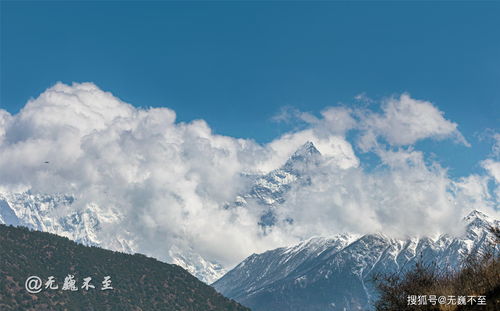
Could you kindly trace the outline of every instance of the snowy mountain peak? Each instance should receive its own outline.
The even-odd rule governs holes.
[[[382,273],[398,273],[410,268],[422,259],[426,263],[432,263],[440,267],[457,267],[471,254],[481,254],[488,251],[500,252],[500,245],[495,243],[496,235],[490,228],[499,226],[499,221],[480,212],[474,211],[465,218],[466,234],[462,236],[441,235],[438,239],[412,237],[404,239],[391,238],[383,234],[367,234],[360,237],[348,235],[340,235],[328,238],[312,238],[292,246],[267,251],[261,254],[253,254],[212,285],[223,294],[257,311],[272,310],[370,310],[373,302],[378,295],[372,281],[375,274]]]
[[[125,228],[112,236],[102,229],[105,225],[119,226],[122,218],[118,211],[100,207],[96,204],[87,204],[83,209],[73,206],[77,199],[71,195],[57,194],[33,194],[29,191],[22,193],[0,193],[0,224],[21,225],[33,229],[57,234],[86,245],[98,246],[117,251],[132,253],[139,251],[135,239]],[[172,246],[168,257],[158,259],[179,265],[206,283],[210,283],[222,276],[226,272],[221,265],[208,261],[191,249],[180,249]]]
[[[237,197],[234,202],[226,204],[229,207],[234,206],[243,207],[252,204],[256,204],[262,208],[261,218],[259,224],[263,227],[273,226],[277,221],[275,210],[285,202],[287,193],[294,186],[298,186],[307,184],[311,181],[308,177],[308,169],[315,167],[321,162],[322,158],[321,154],[312,142],[308,141],[295,151],[284,165],[264,175],[256,176],[250,189],[247,193],[240,193]],[[287,222],[294,221],[290,219],[286,219]]]
[[[227,271],[219,264],[215,262],[211,262],[207,260],[191,249],[181,249],[174,245],[170,248],[169,252],[169,256],[172,258],[171,262],[178,265],[182,267],[195,276],[199,279],[202,280],[208,284],[212,283],[224,275]]]
[[[283,167],[284,170],[289,171],[301,171],[309,165],[318,163],[319,159],[321,158],[321,154],[312,142],[308,141],[303,145],[295,151],[295,152],[288,160]]]
[[[474,210],[470,213],[463,219],[466,224],[466,236],[472,240],[481,238],[487,240],[492,244],[498,237],[493,235],[500,227],[500,221],[496,220],[485,214],[476,210]]]
[[[484,222],[490,223],[490,225],[493,221],[494,220],[487,215],[477,210],[472,210],[465,218],[464,216],[464,221],[467,223],[471,223],[478,220]]]
[[[320,155],[322,154],[319,151],[311,141],[307,141],[305,144],[298,148],[290,158],[289,161],[292,161],[301,160]]]
[[[314,143],[310,141],[308,141],[298,149],[297,150],[294,154],[295,155],[303,155],[320,154],[319,150],[315,147]]]

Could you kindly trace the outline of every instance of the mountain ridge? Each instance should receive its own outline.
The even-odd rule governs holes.
[[[340,247],[332,247],[337,242],[341,242],[340,238],[315,238],[325,244],[323,250],[314,256],[306,258],[302,256],[286,256],[295,249],[308,244],[303,242],[293,246],[271,250],[250,256],[212,285],[222,293],[256,310],[344,310],[359,310],[370,307],[377,295],[370,279],[375,273],[401,271],[410,267],[421,259],[425,262],[434,262],[441,266],[457,267],[468,254],[480,252],[495,243],[495,235],[488,229],[493,227],[498,228],[500,223],[481,212],[473,211],[463,219],[468,229],[462,237],[455,237],[445,234],[433,239],[427,237],[402,239],[393,238],[381,233],[352,236]],[[282,272],[287,269],[278,264],[285,263],[291,267],[287,273]],[[499,250],[498,244],[494,247],[498,255]],[[312,247],[311,253],[318,247]]]

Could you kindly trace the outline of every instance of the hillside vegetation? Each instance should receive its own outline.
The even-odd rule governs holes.
[[[459,269],[455,270],[444,267],[438,267],[432,263],[428,264],[418,263],[411,269],[402,274],[391,274],[377,275],[374,280],[381,295],[375,305],[376,311],[463,311],[467,310],[500,311],[500,258],[498,252],[498,246],[500,239],[500,230],[496,228],[490,228],[497,238],[484,253],[473,253],[464,261]],[[445,304],[431,304],[428,300],[429,295],[449,297],[470,296],[477,297],[484,297],[485,304],[479,305],[475,303],[458,304],[458,302],[448,299]],[[410,303],[408,297],[413,295],[425,296],[427,301],[425,305],[419,302],[415,305]]]
[[[88,311],[97,310],[187,310],[248,311],[250,310],[216,292],[213,288],[203,283],[178,266],[164,263],[142,255],[131,255],[78,244],[66,238],[43,232],[31,231],[25,228],[0,225],[0,311],[19,310],[84,310]],[[25,288],[25,281],[30,276],[39,276],[45,284],[49,276],[55,277],[58,289],[43,289],[38,293],[29,293]],[[62,290],[63,282],[68,274],[74,275],[78,291]],[[112,290],[101,290],[104,276],[110,276]],[[96,288],[82,289],[83,278],[92,277],[91,283]]]

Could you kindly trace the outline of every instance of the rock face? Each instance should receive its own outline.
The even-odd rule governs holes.
[[[219,291],[256,311],[263,310],[368,310],[377,295],[370,280],[376,273],[395,272],[410,268],[419,260],[436,263],[438,266],[455,268],[464,257],[494,244],[495,236],[490,228],[500,226],[500,222],[478,211],[474,211],[462,220],[466,223],[466,233],[461,237],[454,237],[443,235],[435,239],[425,238],[393,239],[381,234],[371,234],[362,236],[340,235],[328,238],[313,238],[291,247],[281,248],[250,256],[212,285]],[[496,251],[500,251],[497,244]]]

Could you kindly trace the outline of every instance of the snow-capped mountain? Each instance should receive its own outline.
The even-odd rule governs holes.
[[[207,260],[197,253],[191,249],[185,250],[187,249],[182,250],[175,246],[170,248],[169,253],[171,263],[179,265],[198,278],[208,284],[212,283],[224,275],[227,271],[223,266],[217,263],[211,262]]]
[[[123,226],[119,226],[122,217],[118,212],[107,209],[103,209],[96,205],[89,205],[75,213],[71,207],[77,199],[73,195],[61,194],[33,194],[29,191],[22,193],[0,193],[0,223],[25,226],[34,229],[57,234],[87,245],[99,246],[113,250],[131,253],[139,251],[132,235]],[[251,176],[252,184],[249,190],[236,198],[233,203],[227,204],[226,208],[236,205],[242,206],[252,202],[261,207],[262,213],[260,224],[264,227],[274,225],[274,209],[284,202],[284,196],[293,184],[307,182],[306,173],[309,167],[319,161],[321,155],[311,142],[307,142],[293,154],[282,167],[262,176]],[[168,262],[178,264],[203,281],[211,284],[228,271],[218,263],[208,261],[191,249],[183,249],[173,246],[169,251],[169,258],[158,258]],[[104,223],[113,224],[122,228],[118,232],[114,231],[111,239],[101,231]]]
[[[251,306],[276,306],[277,311],[287,299],[295,306],[295,300],[299,306],[303,289],[317,288],[319,309],[323,310],[326,302],[330,309],[333,303],[337,305],[365,305],[371,298],[374,290],[365,282],[373,273],[381,269],[400,269],[415,260],[415,256],[420,253],[437,260],[454,264],[466,253],[483,244],[488,221],[483,214],[473,213],[464,220],[469,224],[466,236],[460,240],[445,236],[434,240],[423,238],[419,239],[395,240],[380,234],[361,236],[346,234],[328,238],[312,238],[293,247],[276,249],[259,255],[252,255],[234,269],[228,273],[225,267],[205,259],[193,249],[174,246],[168,251],[168,256],[157,259],[180,265],[204,282],[211,284],[223,276],[215,285],[220,292]],[[130,253],[139,252],[141,247],[123,224],[123,217],[119,212],[91,204],[76,209],[71,207],[78,203],[76,196],[64,194],[0,193],[0,223],[19,225],[64,236],[81,243]],[[250,209],[255,208],[259,211],[260,225],[264,233],[277,223],[276,211],[284,206],[288,192],[294,187],[311,185],[310,172],[323,163],[323,157],[311,142],[307,142],[294,153],[283,166],[264,175],[250,176],[250,187],[223,208],[231,209],[236,206]],[[342,289],[347,281],[353,296]],[[332,286],[339,288],[332,294],[323,293],[331,290]],[[114,227],[112,234],[104,230],[108,227]],[[347,302],[352,298],[355,303]]]
[[[84,212],[67,212],[75,201],[74,197],[69,195],[55,194],[50,195],[44,194],[33,194],[29,192],[22,193],[0,193],[0,223],[25,226],[29,228],[52,233],[67,237],[77,242],[88,245],[100,245],[101,242],[98,237],[102,222],[108,221],[112,222],[119,217],[115,214],[110,214],[106,215],[99,210],[97,206],[87,206]],[[121,250],[131,251],[125,241],[116,240],[109,244]],[[120,242],[124,243],[122,246]]]
[[[32,229],[58,234],[85,245],[91,245],[128,253],[134,253],[140,251],[133,237],[123,226],[119,226],[122,217],[119,213],[103,209],[96,205],[89,204],[81,211],[75,212],[71,207],[76,201],[74,196],[59,194],[33,194],[29,192],[22,193],[0,193],[0,223],[5,224],[25,226]],[[208,261],[192,250],[182,250],[174,246],[170,249],[168,258],[158,258],[171,263],[178,264],[204,282],[211,283],[221,277],[226,271],[219,264]],[[111,235],[104,233],[102,229],[104,224],[109,224],[122,228]]]
[[[312,142],[306,142],[291,156],[283,166],[264,175],[260,176],[252,176],[253,182],[250,190],[246,193],[239,195],[233,203],[228,205],[227,208],[234,206],[247,206],[254,205],[259,206],[262,211],[259,224],[263,227],[273,226],[276,222],[275,213],[275,209],[284,203],[286,194],[291,189],[292,185],[305,185],[309,183],[308,172],[311,168],[318,165],[322,159],[321,154],[316,148]]]
[[[443,267],[456,267],[465,256],[494,244],[496,236],[489,230],[493,227],[499,228],[500,222],[478,211],[474,211],[464,218],[466,226],[465,234],[460,237],[452,237],[448,235],[442,235],[435,239],[423,238],[394,239],[381,234],[368,234],[359,237],[347,234],[326,238],[312,238],[297,245],[268,251],[264,253],[251,255],[219,280],[212,285],[225,296],[232,298],[254,310],[366,310],[377,296],[371,280],[376,273],[396,272],[413,266],[417,260],[434,263]],[[496,243],[496,252],[500,246]]]

